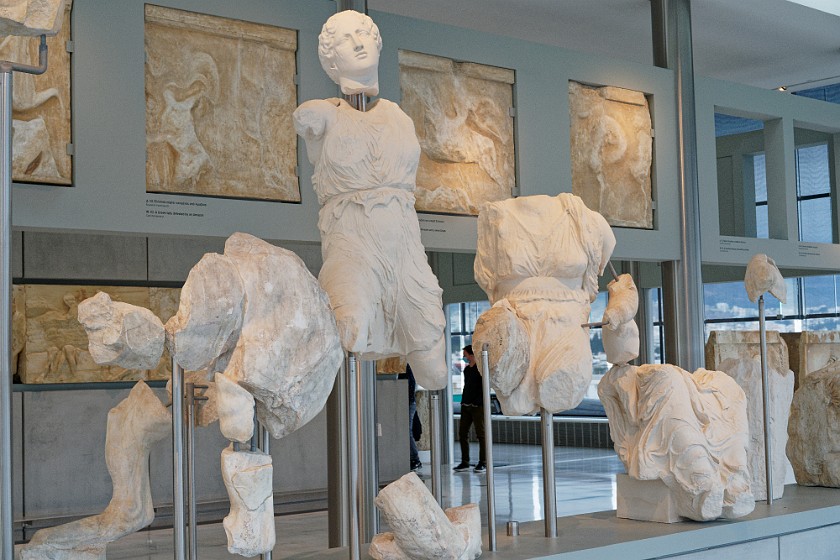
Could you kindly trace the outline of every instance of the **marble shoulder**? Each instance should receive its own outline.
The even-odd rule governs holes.
[[[314,99],[303,103],[293,112],[293,118],[296,131],[298,134],[306,137],[311,136],[318,136],[322,135],[325,129],[334,118],[338,110],[339,99]]]

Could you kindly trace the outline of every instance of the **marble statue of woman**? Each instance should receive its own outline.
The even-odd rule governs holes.
[[[602,215],[587,209],[580,198],[567,192],[556,196],[530,196],[485,204],[480,210],[478,221],[478,244],[474,270],[476,280],[488,295],[493,307],[479,317],[473,338],[473,347],[480,348],[489,343],[491,383],[506,414],[517,415],[532,413],[541,408],[554,412],[572,409],[580,403],[592,379],[592,359],[587,328],[580,327],[588,321],[590,305],[598,293],[598,275],[602,273],[615,245],[615,237]]]
[[[447,380],[441,289],[426,260],[414,204],[415,177],[421,152],[412,121],[396,104],[383,98],[373,101],[363,113],[342,99],[308,100],[293,113],[296,130],[306,141],[308,156],[315,169],[312,180],[321,207],[319,218],[324,263],[318,278],[329,297],[345,351],[358,353],[363,360],[405,355],[418,382],[430,390],[444,387]],[[378,63],[381,44],[378,28],[368,16],[354,11],[341,11],[327,20],[319,37],[319,58],[324,69],[346,95],[378,95]]]

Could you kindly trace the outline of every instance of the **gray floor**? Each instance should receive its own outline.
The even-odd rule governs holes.
[[[557,447],[555,453],[558,516],[570,515],[615,509],[615,473],[625,471],[614,452],[607,450]],[[535,446],[502,444],[494,446],[495,482],[497,526],[502,530],[506,522],[512,520],[524,522],[543,518],[541,449]],[[326,511],[276,517],[277,539],[275,559],[312,554],[313,559],[328,546]],[[109,546],[107,554],[108,559],[172,559],[172,530],[143,531],[123,538]],[[450,465],[444,469],[443,492],[446,507],[475,502],[480,504],[483,522],[486,526],[486,475],[470,472],[452,473]],[[227,554],[225,533],[220,524],[199,526],[199,557],[205,560],[239,557]],[[424,460],[424,467],[418,472],[427,484],[431,484],[428,460]],[[478,458],[477,444],[472,444],[471,457]]]

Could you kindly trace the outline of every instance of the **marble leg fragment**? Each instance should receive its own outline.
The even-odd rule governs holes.
[[[476,324],[474,336],[474,350],[479,357],[484,345],[488,343],[490,374],[495,391],[505,397],[509,397],[522,381],[527,372],[530,359],[530,345],[529,336],[524,323],[516,314],[507,299],[502,299],[481,315]],[[477,358],[477,363],[482,363]]]
[[[370,546],[369,555],[376,560],[426,560],[431,558],[445,560],[472,560],[481,555],[481,523],[479,509],[475,503],[443,511],[420,479],[412,472],[389,485],[380,492],[375,501],[376,505],[382,512],[393,531],[376,535]]]
[[[250,440],[254,431],[254,410],[255,400],[252,394],[222,373],[216,372],[215,377],[217,392],[217,407],[220,423],[220,429],[225,438],[241,443]]]
[[[107,544],[149,525],[155,519],[149,479],[149,456],[152,445],[166,437],[170,430],[171,418],[169,412],[144,382],[139,381],[124,400],[109,412],[107,421],[106,460],[113,484],[113,495],[109,504],[101,514],[37,532],[29,543],[22,548],[20,560],[104,560]]]
[[[272,456],[257,452],[234,451],[232,445],[223,451],[221,459],[223,480],[228,493],[231,505],[230,514],[224,518],[223,525],[227,536],[229,553],[251,557],[273,550],[275,543],[272,474]]]

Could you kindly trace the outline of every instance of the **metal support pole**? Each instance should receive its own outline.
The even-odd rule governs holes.
[[[770,432],[769,398],[769,384],[767,362],[766,327],[765,322],[765,302],[763,293],[759,298],[760,352],[760,358],[762,382],[763,416],[765,456],[765,472],[767,499],[768,506],[772,505],[773,499],[772,447],[772,440]]]
[[[10,64],[4,62],[0,68],[0,98],[2,102],[0,113],[0,199],[0,280],[0,425],[0,523],[2,530],[2,558],[14,559],[13,511],[12,504],[12,376],[11,357],[12,353],[11,310],[12,287],[11,282],[11,190],[12,144],[11,138],[12,122],[12,69]]]
[[[674,320],[668,337],[669,363],[674,363],[689,371],[693,371],[704,364],[704,324],[703,289],[701,265],[701,247],[695,99],[690,0],[651,0],[654,52],[654,63],[674,70],[677,112],[680,201],[680,260],[667,262],[663,268],[669,281],[663,283],[663,301],[666,316]]]
[[[442,508],[443,506],[442,500],[441,471],[441,421],[440,398],[440,391],[430,391],[430,402],[431,408],[430,412],[431,424],[431,465],[432,487],[432,493],[435,499]]]
[[[554,446],[553,414],[545,409],[540,408],[542,443],[543,477],[545,523],[545,537],[550,538],[557,538],[557,521],[555,475]]]
[[[496,552],[495,499],[494,478],[492,417],[491,412],[492,404],[490,395],[489,364],[489,344],[484,344],[481,355],[482,359],[482,380],[484,400],[485,438],[485,443],[487,498],[488,526],[488,549]]]
[[[357,408],[360,421],[360,435],[359,444],[361,487],[360,500],[361,504],[360,519],[362,542],[371,542],[373,538],[379,531],[379,517],[374,501],[379,489],[378,448],[378,430],[376,411],[376,380],[375,361],[364,361],[360,369]]]
[[[191,383],[186,383],[186,405],[185,409],[186,419],[184,424],[185,432],[186,456],[186,473],[187,477],[186,488],[186,495],[188,531],[188,556],[190,560],[197,560],[197,537],[196,514],[195,479],[194,453],[195,449],[194,437],[195,415],[195,385]]]
[[[359,374],[356,356],[351,354],[346,361],[347,379],[345,401],[347,421],[348,497],[349,560],[359,560],[361,556],[361,529],[360,525],[361,503],[361,480],[359,443],[361,430],[359,412],[357,406],[359,402]]]
[[[348,432],[347,405],[345,400],[347,391],[347,371],[346,362],[343,362],[338,372],[332,392],[327,402],[328,478],[328,508],[329,548],[349,547],[349,514],[352,503],[349,497],[349,467],[347,434]]]
[[[174,517],[173,522],[174,544],[174,559],[179,560],[185,560],[186,555],[185,538],[185,493],[184,484],[185,476],[184,453],[184,418],[183,414],[184,394],[184,373],[173,357],[172,364],[172,427],[173,449],[173,503]]]
[[[271,435],[268,429],[261,424],[258,424],[258,430],[260,438],[260,450],[268,456],[270,453],[270,445]],[[271,551],[267,551],[261,555],[261,560],[272,560],[273,552]],[[273,491],[272,493],[272,501],[273,499]]]

